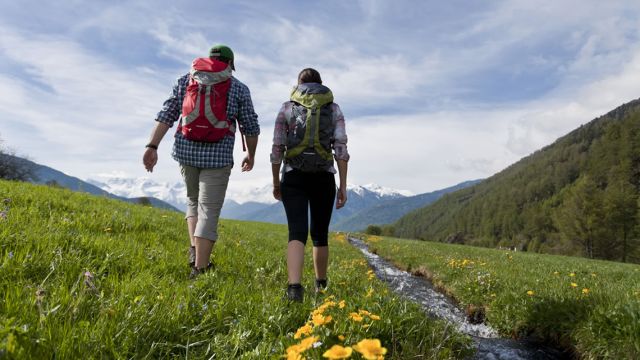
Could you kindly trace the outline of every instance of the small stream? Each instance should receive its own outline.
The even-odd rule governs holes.
[[[465,314],[451,299],[437,291],[428,280],[413,275],[405,271],[400,270],[379,256],[370,252],[366,244],[361,239],[349,238],[350,243],[359,249],[364,254],[377,277],[387,283],[391,290],[421,305],[424,310],[432,317],[443,319],[454,325],[460,332],[471,336],[477,348],[477,353],[470,359],[507,360],[517,360],[522,359],[545,360],[570,359],[570,357],[558,350],[547,346],[526,341],[500,338],[496,330],[484,324],[472,324],[468,322]]]

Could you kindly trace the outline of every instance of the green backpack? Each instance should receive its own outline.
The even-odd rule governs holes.
[[[290,98],[293,103],[290,116],[288,118],[288,130],[285,157],[285,162],[293,168],[306,172],[315,172],[328,171],[333,165],[332,145],[335,126],[332,111],[333,95],[330,89],[318,83],[303,83],[294,88]]]

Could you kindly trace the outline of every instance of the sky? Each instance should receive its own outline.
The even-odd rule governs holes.
[[[307,67],[317,68],[345,115],[350,156],[348,183],[377,185],[420,193],[442,189],[464,181],[489,177],[561,136],[624,103],[640,97],[640,2],[636,0],[486,1],[475,0],[317,1],[77,1],[0,1],[0,137],[3,146],[24,157],[82,179],[97,179],[106,175],[149,178],[161,182],[181,182],[178,165],[171,157],[174,126],[160,144],[158,165],[152,174],[145,171],[141,159],[158,111],[170,93],[175,79],[186,73],[193,58],[207,55],[211,44],[225,43],[235,51],[236,77],[250,88],[261,129],[254,170],[244,174],[239,169],[243,156],[240,141],[236,141],[234,167],[228,188],[231,194],[271,183],[270,152],[275,116],[295,84],[299,71]]]

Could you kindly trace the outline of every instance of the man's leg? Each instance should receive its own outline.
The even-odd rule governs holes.
[[[194,268],[195,265],[196,257],[195,240],[194,233],[196,226],[198,213],[197,208],[199,192],[199,176],[200,170],[194,167],[183,165],[180,166],[182,176],[187,190],[187,210],[185,215],[185,219],[187,223],[187,228],[190,241],[189,256],[189,265]]]
[[[214,244],[218,237],[217,227],[221,210],[224,200],[231,170],[231,166],[218,169],[202,169],[200,173],[198,207],[198,217],[194,233],[196,252],[196,269],[204,269],[210,264],[210,259]]]

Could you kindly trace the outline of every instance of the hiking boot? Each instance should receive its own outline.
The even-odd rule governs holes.
[[[286,293],[288,301],[289,300],[295,302],[303,302],[304,296],[304,288],[300,285],[302,284],[289,284]]]
[[[195,247],[193,246],[192,245],[189,249],[189,257],[188,255],[189,266],[190,268],[194,268],[195,267],[196,255]]]
[[[201,274],[213,269],[213,263],[210,262],[205,268],[201,268],[199,269],[194,266],[192,268],[191,272],[189,276],[189,279],[194,279]]]
[[[315,282],[315,290],[316,294],[325,292],[327,287],[327,280],[325,279],[316,279]]]

